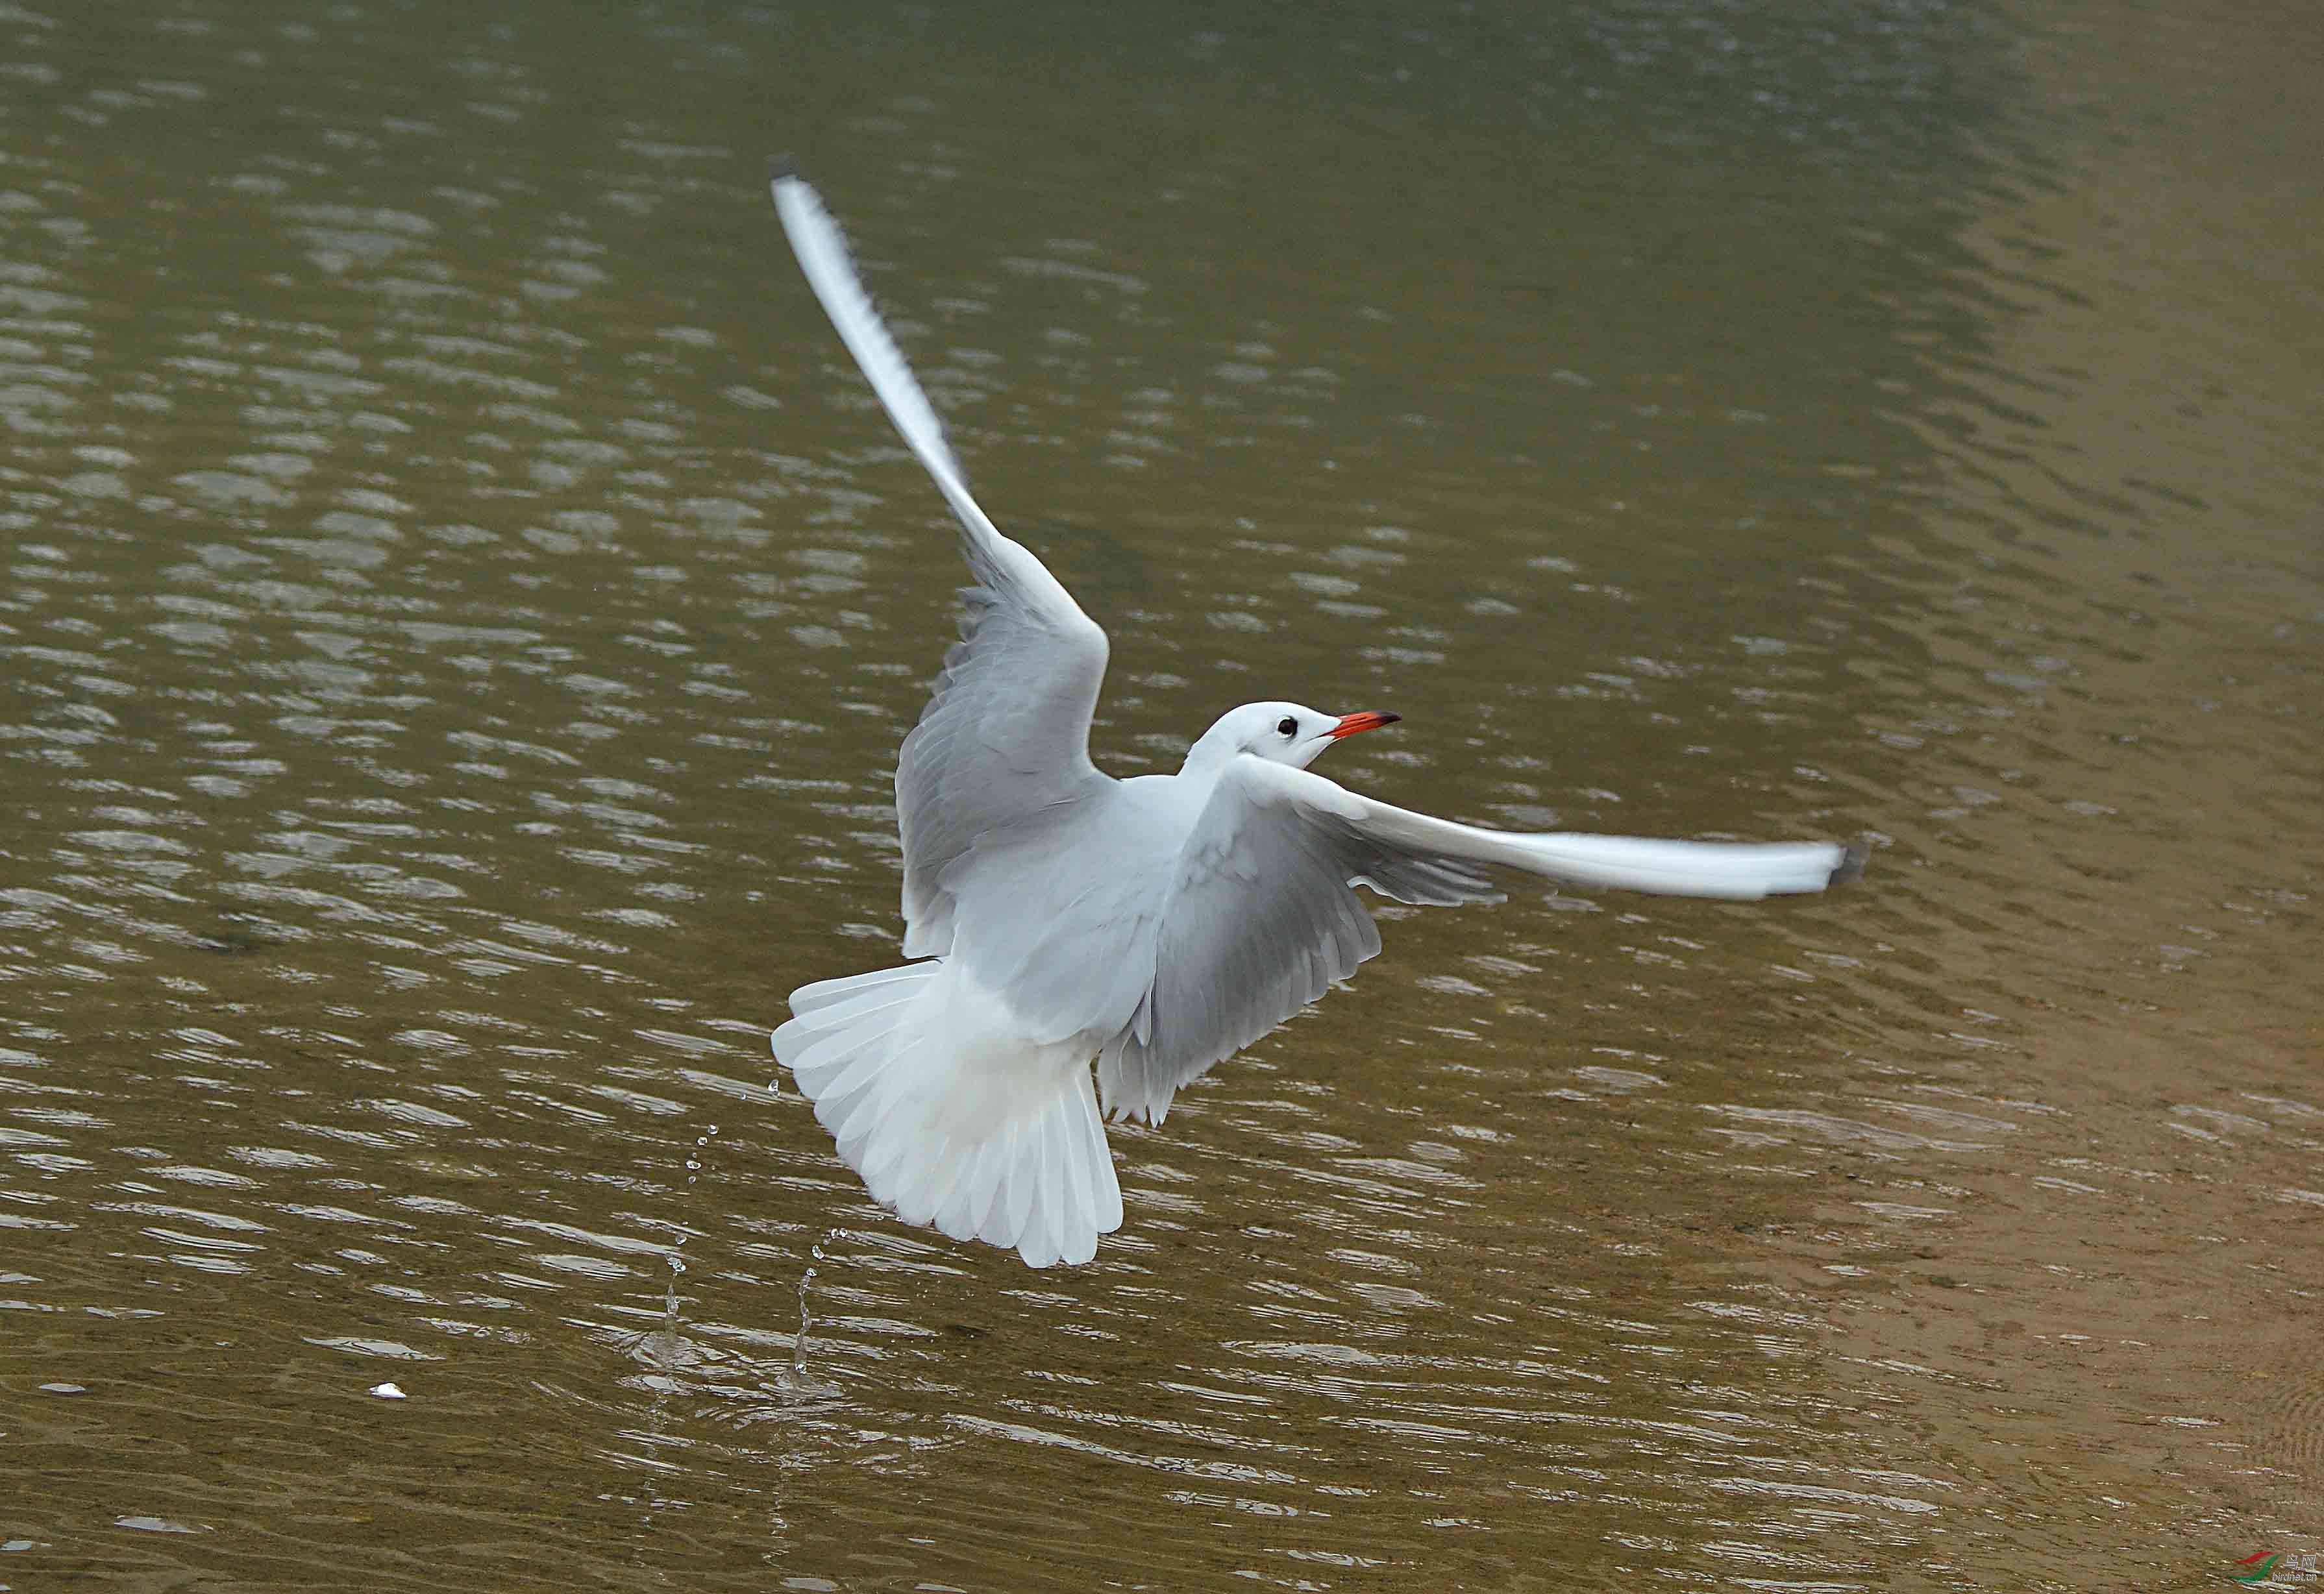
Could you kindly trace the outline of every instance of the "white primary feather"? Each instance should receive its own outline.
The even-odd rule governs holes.
[[[967,493],[965,475],[950,447],[942,423],[862,285],[840,229],[810,186],[779,161],[770,166],[770,182],[774,206],[800,267],[845,345],[907,442],[958,510],[964,502],[963,519],[984,520]]]

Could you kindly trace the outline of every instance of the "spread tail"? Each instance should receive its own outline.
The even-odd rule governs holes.
[[[1058,1048],[981,1046],[973,1018],[966,1024],[937,979],[945,964],[933,960],[802,987],[791,994],[792,1018],[772,1032],[771,1046],[873,1197],[911,1223],[930,1224],[950,1237],[1014,1248],[1034,1267],[1093,1258],[1099,1234],[1119,1228],[1122,1214],[1118,1185],[1086,1063]]]

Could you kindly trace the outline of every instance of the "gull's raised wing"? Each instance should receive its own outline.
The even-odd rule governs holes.
[[[1751,844],[1668,841],[1562,833],[1511,834],[1444,821],[1373,800],[1307,771],[1241,754],[1222,773],[1184,848],[1162,910],[1153,980],[1130,1024],[1100,1054],[1099,1080],[1108,1113],[1160,1120],[1177,1089],[1281,1023],[1381,949],[1376,927],[1353,887],[1360,883],[1400,902],[1437,906],[1493,898],[1485,866],[1505,866],[1578,884],[1734,899],[1823,890],[1860,872],[1865,850],[1827,843]]]
[[[954,902],[944,883],[945,871],[986,836],[1084,797],[1107,781],[1088,759],[1088,730],[1109,655],[1106,636],[1032,553],[1001,534],[973,499],[933,408],[862,286],[839,229],[811,188],[779,159],[770,163],[770,192],[784,231],[814,291],[905,441],[933,479],[960,523],[963,550],[976,584],[965,590],[962,640],[948,650],[932,697],[900,750],[896,801],[905,858],[906,956],[940,955],[951,946]]]

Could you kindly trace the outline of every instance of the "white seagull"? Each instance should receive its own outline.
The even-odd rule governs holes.
[[[973,497],[937,416],[860,284],[840,231],[811,188],[781,158],[769,163],[772,201],[809,284],[899,430],[957,517],[970,572],[962,633],[899,756],[894,785],[903,855],[903,965],[800,986],[770,1044],[872,1195],[908,1222],[1015,1249],[1032,1267],[1086,1262],[1124,1214],[1101,1112],[1161,1123],[1176,1091],[1312,1003],[1381,949],[1356,885],[1406,904],[1494,900],[1487,864],[1588,886],[1738,899],[1821,891],[1861,870],[1862,845],[1713,843],[1584,834],[1504,833],[1437,819],[1363,797],[1305,769],[1338,739],[1395,721],[1394,714],[1330,714],[1285,700],[1249,704],[1226,713],[1195,742],[1176,775],[1111,779],[1091,762],[1088,731],[1109,656],[1108,637],[1030,551],[1001,533]]]

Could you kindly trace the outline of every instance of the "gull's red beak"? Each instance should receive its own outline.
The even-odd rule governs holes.
[[[1361,732],[1371,730],[1397,722],[1401,716],[1391,713],[1364,711],[1342,716],[1326,734],[1336,740]]]

